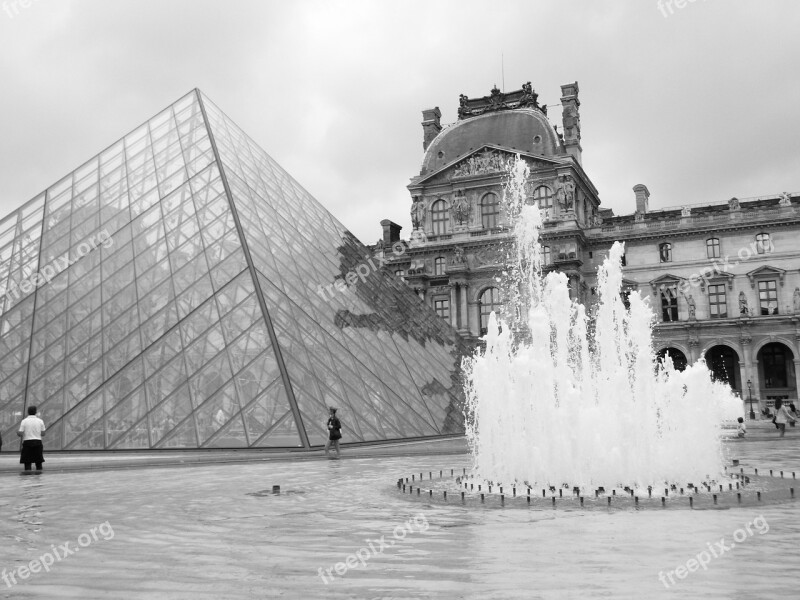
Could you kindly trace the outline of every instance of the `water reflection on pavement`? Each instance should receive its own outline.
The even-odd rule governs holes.
[[[0,478],[0,568],[16,575],[17,585],[0,580],[0,598],[162,598],[166,599],[313,598],[443,598],[520,599],[581,597],[597,598],[797,598],[800,588],[792,567],[800,564],[800,504],[724,510],[636,511],[540,511],[479,509],[411,501],[397,493],[393,482],[410,472],[469,467],[465,455],[350,458],[341,459],[64,473],[25,477],[5,474]],[[732,442],[729,451],[744,464],[800,471],[800,435],[781,440]],[[761,515],[770,527],[764,534],[755,533],[708,563],[707,567],[663,583],[658,575],[675,569]],[[18,568],[68,542],[77,551],[23,580]],[[93,539],[84,546],[90,530],[107,521],[114,537]],[[281,495],[272,494],[272,485],[281,485]]]

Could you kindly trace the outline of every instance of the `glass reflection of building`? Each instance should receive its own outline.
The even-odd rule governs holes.
[[[368,252],[356,239],[200,92],[194,90],[0,222],[0,279],[6,287],[0,310],[0,429],[11,437],[27,405],[37,404],[48,426],[47,447],[52,450],[223,447],[307,447],[324,443],[327,405],[336,405],[347,428],[347,441],[368,441],[437,435],[461,429],[457,362],[463,350],[458,336],[433,314],[416,320],[411,333],[394,317],[398,308],[408,314],[418,299],[389,272],[375,274],[361,287],[324,300],[316,291],[342,277],[342,268]],[[353,325],[359,320],[374,323],[369,327]]]

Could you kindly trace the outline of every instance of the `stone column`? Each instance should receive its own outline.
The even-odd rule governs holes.
[[[689,352],[690,356],[688,358],[690,365],[695,363],[698,359],[698,352],[699,338],[689,338]]]
[[[457,329],[457,306],[456,287],[456,283],[450,283],[450,320],[451,326],[455,329]]]
[[[800,400],[800,359],[795,358],[794,362],[795,382],[795,392],[797,397],[796,399]]]
[[[753,360],[751,338],[740,338],[740,346],[742,350],[742,354],[744,359],[745,371],[742,383],[743,395],[747,387],[747,379],[751,380],[753,393],[753,402],[755,414],[760,415],[760,388],[758,372],[758,362]],[[749,394],[748,396],[748,412],[749,410]]]
[[[469,284],[465,283],[460,284],[461,306],[461,324],[460,330],[465,331],[469,331],[468,299],[468,285]]]
[[[471,319],[473,326],[470,327],[470,333],[475,336],[480,336],[480,314],[479,305],[477,302],[472,305],[472,309],[471,311],[472,315],[472,319]]]
[[[741,395],[743,400],[745,419],[749,418],[750,402],[749,403],[750,397],[747,385],[747,374],[745,364],[743,360],[739,360],[739,374],[741,385]],[[758,411],[754,397],[753,408],[757,419]]]

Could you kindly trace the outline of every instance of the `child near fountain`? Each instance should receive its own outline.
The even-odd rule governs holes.
[[[785,435],[786,427],[787,422],[796,422],[796,420],[788,411],[788,409],[781,399],[775,399],[775,423],[780,431],[780,436],[782,439]]]
[[[737,437],[742,438],[746,437],[746,424],[745,426],[743,417],[740,417],[736,420],[738,421],[737,432]]]

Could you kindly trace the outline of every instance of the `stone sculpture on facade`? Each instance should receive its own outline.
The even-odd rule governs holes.
[[[687,206],[683,206],[681,210],[681,216],[684,217],[690,217],[691,215],[691,208]]]
[[[455,167],[453,175],[459,177],[497,172],[505,170],[505,163],[504,158],[500,153],[495,151],[486,150],[480,154],[477,154],[463,161]]]
[[[416,196],[413,203],[410,211],[412,223],[414,229],[419,229],[424,227],[426,214],[426,208],[424,202],[420,196]]]
[[[687,297],[684,293],[684,297],[687,303],[689,320],[696,320],[696,304],[691,294]]]
[[[575,201],[575,185],[571,177],[567,175],[559,177],[556,193],[556,199],[562,212],[574,211]]]
[[[792,205],[790,196],[787,192],[783,192],[780,196],[780,198],[779,205],[784,207]]]
[[[749,311],[747,299],[743,291],[739,295],[738,300],[739,304],[740,316],[749,316]]]
[[[793,306],[795,314],[800,314],[800,288],[796,288],[793,297]]]
[[[729,206],[729,209],[733,211],[741,209],[740,208],[740,204],[738,198],[733,197],[735,198],[731,198],[728,202]]]
[[[455,246],[453,250],[453,255],[450,260],[451,265],[462,265],[466,264],[466,256],[465,258],[463,247],[459,246]]]
[[[470,203],[462,193],[459,195],[458,193],[455,197],[451,210],[454,221],[461,226],[468,224],[471,210]]]

